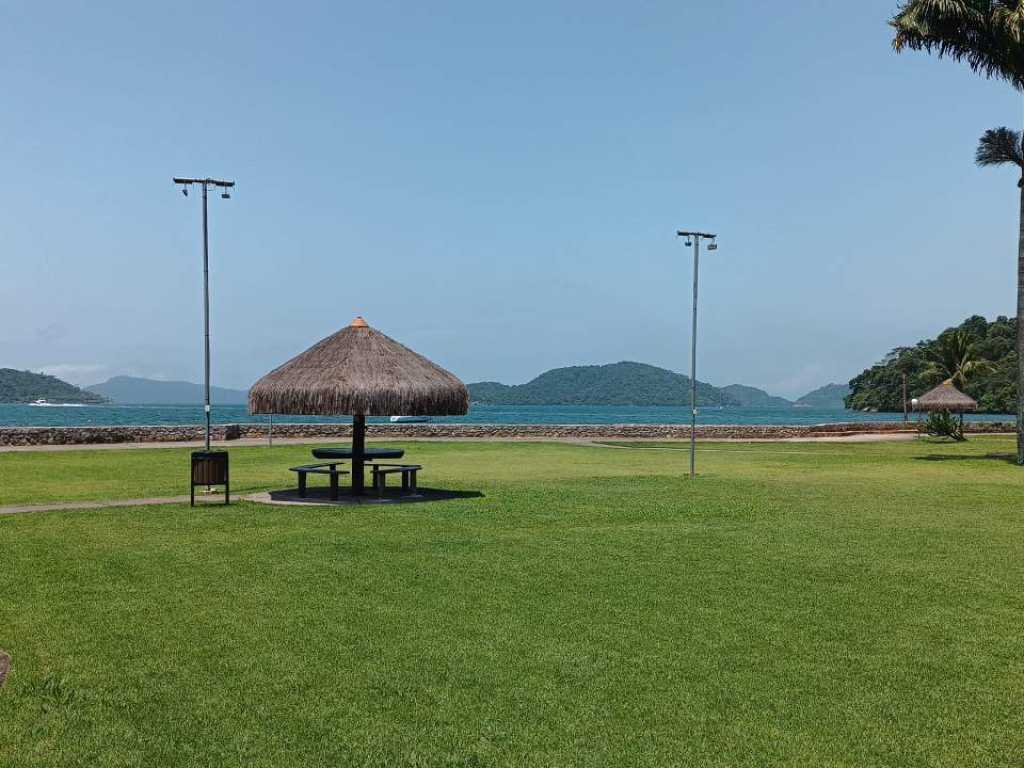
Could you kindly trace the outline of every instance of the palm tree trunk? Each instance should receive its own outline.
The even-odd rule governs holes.
[[[1020,208],[1018,254],[1017,313],[1017,340],[1018,370],[1017,393],[1017,464],[1024,466],[1024,175],[1020,183]]]

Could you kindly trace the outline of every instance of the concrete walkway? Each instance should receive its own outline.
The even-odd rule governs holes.
[[[203,449],[204,441],[194,441],[70,444],[15,446],[0,445],[0,453],[13,452],[49,452],[95,450],[115,450],[181,448]],[[543,442],[588,443],[592,438],[565,438],[538,436],[526,436],[514,438],[504,437],[448,437],[371,435],[372,442]],[[322,437],[274,438],[272,447],[288,445],[335,445],[349,443],[351,438],[341,436],[334,438]],[[236,447],[250,447],[254,446],[271,447],[266,439],[242,438],[234,441],[211,441],[211,447],[215,449],[230,449]],[[625,438],[607,438],[612,439],[629,439]]]
[[[600,446],[608,442],[651,443],[689,443],[689,437],[635,437],[621,436],[599,437],[561,437],[539,436],[501,437],[444,437],[372,435],[372,442],[430,442],[453,443],[466,442],[513,443],[534,442]],[[746,438],[698,437],[697,443],[840,443],[885,442],[917,439],[918,433],[912,432],[868,433],[841,434],[792,437]],[[15,452],[49,452],[95,450],[119,450],[185,448],[202,449],[202,441],[186,442],[163,442],[6,446],[0,445],[0,453]],[[349,438],[339,437],[334,439],[328,438],[274,438],[273,446],[296,445],[331,445],[346,442]],[[232,441],[214,441],[211,447],[227,449],[235,447],[268,446],[265,439],[244,438]],[[987,435],[1005,435],[1014,433],[983,433]]]
[[[203,440],[190,441],[142,442],[110,443],[54,444],[20,446],[0,445],[0,453],[9,452],[45,452],[87,450],[114,450],[168,448],[184,448],[201,449],[205,446]],[[244,438],[231,441],[212,441],[210,447],[227,449],[239,446],[268,446],[266,439]],[[303,438],[274,438],[273,446],[283,445],[333,443],[341,442],[347,438],[340,438],[336,440]]]
[[[37,505],[0,506],[0,515],[53,511],[72,511],[102,509],[117,507],[151,506],[184,503],[189,501],[190,497],[186,495],[177,497],[156,497],[137,499],[65,502]],[[204,505],[214,503],[203,501]],[[219,499],[223,500],[222,494]]]

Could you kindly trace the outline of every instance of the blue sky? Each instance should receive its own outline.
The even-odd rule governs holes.
[[[688,370],[691,256],[673,234],[681,226],[719,231],[722,248],[702,261],[700,378],[721,385],[738,382],[793,396],[830,381],[845,381],[896,345],[929,336],[975,312],[991,317],[1014,312],[1017,197],[1013,171],[975,169],[972,152],[985,128],[1021,125],[1023,100],[1006,85],[973,76],[965,67],[918,54],[893,55],[886,22],[896,0],[806,0],[766,5],[746,1],[589,3],[50,3],[0,2],[3,183],[0,189],[0,366],[48,370],[82,384],[120,373],[199,380],[202,369],[199,199],[184,199],[169,182],[172,175],[214,175],[238,180],[233,200],[211,200],[214,381],[240,388],[362,313],[370,323],[469,380],[522,382],[553,366],[634,360]]]

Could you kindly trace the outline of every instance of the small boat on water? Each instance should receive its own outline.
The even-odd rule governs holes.
[[[390,416],[390,423],[423,423],[430,422],[431,418],[428,416]]]
[[[27,404],[34,407],[84,407],[84,405],[79,403],[52,403],[44,398],[40,398]]]

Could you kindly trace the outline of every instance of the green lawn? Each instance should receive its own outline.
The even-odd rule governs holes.
[[[723,444],[700,446],[698,480],[686,479],[686,451],[537,444],[409,443],[407,456],[426,465],[422,485],[479,491],[479,497],[394,507],[284,509],[247,503],[190,510],[187,505],[0,516],[0,646],[13,656],[12,674],[0,694],[0,766],[648,766],[1021,766],[1024,756],[1024,473],[1000,456],[1014,450],[1009,438],[976,438],[965,444]],[[169,449],[0,454],[0,504],[186,494],[187,450]],[[239,490],[289,485],[287,466],[308,458],[308,447],[232,448],[232,471]]]

